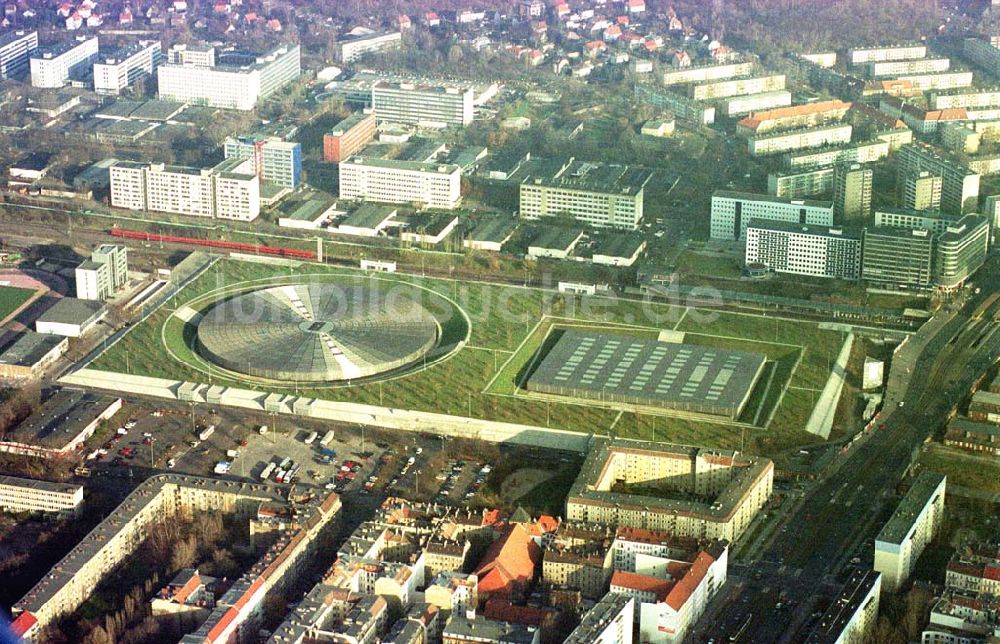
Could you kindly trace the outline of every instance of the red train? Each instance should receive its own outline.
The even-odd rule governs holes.
[[[117,228],[113,228],[110,232],[111,236],[154,242],[189,244],[229,250],[246,253],[284,257],[309,260],[315,260],[316,256],[314,251],[283,247],[278,247],[236,242],[219,240],[201,239],[181,236],[161,234]]]

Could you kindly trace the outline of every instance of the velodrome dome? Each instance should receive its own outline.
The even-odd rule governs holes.
[[[414,298],[414,291],[390,291],[367,285],[343,285],[326,283],[268,287],[242,294],[215,304],[197,324],[197,349],[203,357],[226,369],[256,377],[291,382],[319,382],[346,381],[380,374],[417,361],[436,345],[440,328],[435,317]]]

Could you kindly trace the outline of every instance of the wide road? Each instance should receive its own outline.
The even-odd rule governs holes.
[[[885,407],[875,431],[866,442],[847,453],[830,476],[814,487],[757,561],[735,567],[740,587],[706,631],[706,637],[725,640],[750,621],[738,641],[755,642],[797,642],[803,634],[797,633],[817,604],[816,591],[828,595],[837,588],[837,574],[858,553],[869,566],[872,540],[897,502],[895,488],[906,473],[920,445],[946,422],[955,405],[967,395],[978,378],[1000,358],[1000,325],[992,319],[1000,310],[1000,302],[993,305],[977,320],[971,316],[991,293],[985,291],[971,298],[959,312],[939,314],[901,348],[893,362]],[[976,276],[980,285],[1000,284],[1000,264],[996,258]],[[782,598],[794,599],[791,610]]]

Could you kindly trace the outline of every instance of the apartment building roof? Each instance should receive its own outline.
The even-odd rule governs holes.
[[[801,105],[783,107],[759,112],[755,112],[739,121],[738,125],[742,127],[756,130],[763,122],[767,121],[809,116],[809,115],[850,109],[854,103],[836,100],[823,101]]]
[[[3,47],[15,41],[19,40],[37,32],[33,30],[29,31],[25,30],[17,30],[15,31],[10,31],[0,34],[0,47]]]
[[[931,500],[933,495],[945,480],[945,475],[929,471],[923,471],[917,477],[908,491],[900,502],[892,516],[877,536],[876,541],[893,544],[901,544],[913,528],[914,523],[919,515]]]
[[[49,59],[58,57],[81,45],[97,38],[95,35],[90,37],[83,37],[62,42],[57,44],[39,47],[31,56],[31,59]]]
[[[8,486],[42,491],[51,493],[62,494],[74,494],[83,487],[82,486],[65,483],[53,482],[35,479],[31,479],[4,475],[0,475],[0,486]]]
[[[443,629],[444,638],[465,641],[497,642],[503,644],[531,644],[534,640],[536,630],[532,627],[495,620],[480,616],[470,619],[464,616],[452,616]]]
[[[841,635],[854,618],[862,604],[868,597],[875,585],[879,583],[881,573],[871,570],[856,570],[845,585],[840,594],[821,619],[819,623],[806,640],[807,644],[833,644],[840,641]]]
[[[621,593],[609,592],[602,597],[593,608],[584,615],[579,624],[565,640],[563,644],[591,644],[596,641],[599,635],[606,629],[610,622],[618,616],[632,600],[631,596]]]
[[[758,229],[794,233],[831,238],[857,240],[861,238],[856,234],[841,227],[831,227],[816,225],[809,225],[790,222],[778,221],[754,218],[748,223],[748,229]]]
[[[770,130],[765,132],[753,134],[747,138],[751,141],[759,141],[811,134],[834,131],[853,128],[849,123],[834,123],[832,124],[810,127],[806,127],[783,130]]]
[[[507,529],[506,533],[491,545],[477,567],[475,573],[479,580],[479,591],[483,593],[494,593],[502,595],[509,595],[532,580],[541,557],[541,549],[522,524],[514,524]]]
[[[715,190],[712,195],[712,199],[719,198],[741,201],[752,201],[781,204],[786,205],[799,205],[804,207],[828,209],[833,207],[832,201],[824,201],[804,199],[793,199],[774,196],[770,195],[726,190]]]
[[[623,588],[639,592],[652,593],[658,602],[664,601],[677,582],[661,579],[647,575],[627,571],[615,570],[610,581],[611,587]]]
[[[335,136],[341,136],[367,119],[374,118],[374,113],[355,112],[339,122],[334,126],[328,134]]]

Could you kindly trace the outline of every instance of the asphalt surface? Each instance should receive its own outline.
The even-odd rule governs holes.
[[[897,502],[895,489],[907,472],[921,444],[945,422],[957,403],[969,392],[978,378],[1000,358],[1000,325],[992,319],[1000,310],[1000,303],[995,304],[978,320],[971,319],[974,311],[990,294],[986,288],[980,295],[972,296],[960,312],[939,314],[900,348],[891,367],[885,405],[870,438],[841,457],[834,473],[813,488],[757,560],[734,565],[732,579],[736,587],[709,626],[701,625],[702,640],[726,641],[738,632],[740,642],[792,642],[804,640],[820,597],[832,595],[839,589],[845,569],[857,555],[862,560],[858,565],[870,564],[872,540]],[[994,261],[977,276],[978,284],[1000,284],[998,261]]]

